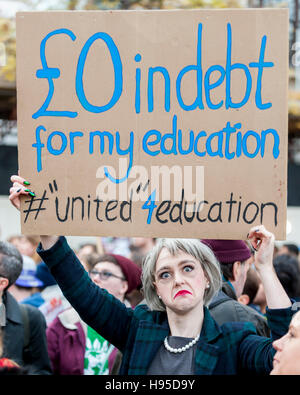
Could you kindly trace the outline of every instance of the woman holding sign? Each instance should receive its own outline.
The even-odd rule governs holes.
[[[87,324],[122,351],[123,357],[120,374],[236,374],[248,371],[259,373],[269,373],[272,369],[272,362],[275,351],[272,346],[272,340],[257,336],[254,327],[249,323],[227,323],[219,327],[212,318],[206,306],[221,286],[221,276],[218,262],[210,249],[198,240],[182,239],[161,239],[147,256],[143,264],[142,275],[144,294],[147,304],[137,306],[135,310],[127,309],[124,304],[111,295],[94,284],[63,237],[51,236],[42,236],[38,252],[51,271],[66,297]],[[255,265],[263,283],[269,308],[267,314],[274,341],[287,333],[291,318],[296,309],[291,309],[291,302],[280,283],[274,271],[272,261],[273,257],[274,235],[270,233],[261,225],[250,230],[248,237],[256,251]],[[10,191],[10,200],[15,207],[20,208],[20,194],[27,194],[25,180],[17,176],[12,176],[13,186]]]

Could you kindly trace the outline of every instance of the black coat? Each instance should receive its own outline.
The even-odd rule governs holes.
[[[6,309],[6,325],[3,329],[4,334],[3,339],[3,357],[9,358],[17,362],[20,366],[29,368],[29,373],[42,375],[47,374],[51,374],[51,367],[47,349],[46,332],[46,322],[42,313],[35,307],[28,305],[26,307],[28,313],[29,325],[29,337],[28,346],[24,348],[24,326],[23,319],[20,307],[18,303],[15,299],[9,292],[5,292],[2,299]]]

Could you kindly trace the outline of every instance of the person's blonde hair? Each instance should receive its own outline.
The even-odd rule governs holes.
[[[190,255],[200,262],[202,268],[211,286],[205,290],[203,303],[206,305],[210,302],[213,297],[220,289],[222,285],[222,279],[219,262],[210,248],[197,239],[168,239],[164,238],[158,240],[154,248],[148,253],[143,262],[142,267],[142,280],[144,297],[148,306],[151,310],[166,311],[165,306],[161,299],[159,299],[154,285],[156,264],[157,260],[162,249],[165,248],[174,256],[181,251]]]

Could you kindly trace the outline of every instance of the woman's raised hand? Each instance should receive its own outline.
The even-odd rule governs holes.
[[[17,175],[13,175],[12,177],[11,175],[11,181],[13,185],[10,189],[10,193],[9,198],[12,204],[19,210],[20,210],[20,195],[26,195],[35,196],[35,193],[31,191],[28,187],[31,184],[23,178]],[[41,242],[44,249],[48,249],[52,247],[56,242],[59,238],[56,236],[50,236],[44,235],[46,236],[40,236]]]
[[[255,266],[258,271],[262,269],[268,268],[273,270],[273,259],[274,245],[275,239],[274,234],[268,231],[263,225],[258,225],[260,226],[252,227],[249,232],[248,238],[256,252],[255,253]]]
[[[11,175],[11,181],[13,185],[10,189],[10,193],[9,198],[12,204],[19,210],[20,210],[20,195],[26,195],[35,196],[34,192],[33,192],[27,187],[31,184],[23,178],[17,175],[13,175],[12,177]]]
[[[291,306],[291,302],[276,274],[273,264],[273,257],[275,237],[271,232],[267,231],[263,225],[259,225],[259,226],[251,228],[248,238],[256,252],[254,261],[256,269],[258,272],[263,285],[266,297],[268,308],[275,309],[287,308]]]

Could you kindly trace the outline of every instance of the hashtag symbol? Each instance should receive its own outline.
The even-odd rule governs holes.
[[[31,199],[30,200],[26,200],[25,203],[29,203],[29,206],[27,210],[23,210],[24,213],[26,213],[24,223],[26,222],[28,218],[30,213],[34,212],[36,213],[34,219],[36,220],[40,211],[45,210],[47,209],[43,207],[42,207],[45,200],[49,200],[50,199],[46,198],[46,191],[45,189],[42,198],[38,199],[35,197],[31,197]],[[34,204],[34,203],[39,202],[38,208],[33,208]]]

